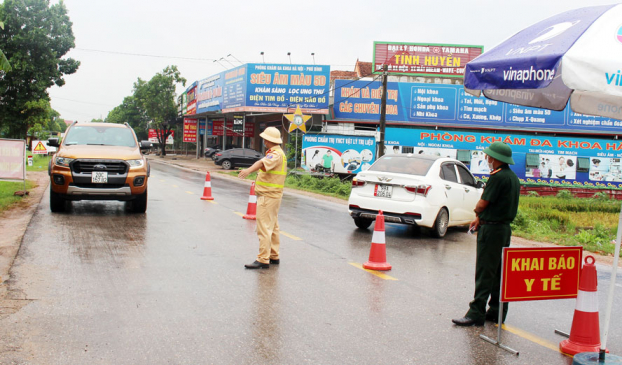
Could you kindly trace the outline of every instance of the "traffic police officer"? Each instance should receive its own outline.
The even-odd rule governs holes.
[[[280,145],[282,144],[281,134],[277,128],[268,126],[260,136],[264,140],[264,144],[268,150],[265,157],[255,163],[250,167],[241,171],[237,177],[244,179],[252,172],[259,171],[255,184],[255,192],[257,196],[257,210],[256,215],[257,233],[259,240],[259,254],[253,263],[244,265],[249,269],[268,269],[270,264],[280,264],[279,256],[280,236],[278,221],[278,212],[280,207],[287,170],[287,162],[286,157]]]
[[[493,165],[490,177],[483,193],[475,208],[476,218],[470,225],[469,230],[478,230],[474,298],[470,305],[470,309],[463,318],[451,320],[458,326],[482,326],[486,320],[498,322],[502,249],[510,246],[511,232],[510,224],[514,219],[517,213],[520,193],[520,182],[515,173],[510,169],[509,164],[514,164],[511,148],[503,142],[494,142],[484,150],[488,163]],[[504,321],[507,314],[507,302],[504,307],[502,320]],[[486,304],[487,300],[490,308],[486,312]]]

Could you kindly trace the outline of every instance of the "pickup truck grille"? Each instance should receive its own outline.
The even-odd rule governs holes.
[[[106,167],[105,169],[96,169],[102,171],[106,171],[110,174],[124,174],[128,171],[128,166],[125,162],[117,161],[95,160],[77,160],[72,163],[71,167],[73,172],[78,173],[90,173],[95,170],[95,165],[102,165]]]

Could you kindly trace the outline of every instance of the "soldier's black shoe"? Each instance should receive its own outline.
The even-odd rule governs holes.
[[[465,317],[457,319],[452,319],[453,323],[459,326],[483,326],[485,321],[483,320],[475,320],[465,316]]]
[[[269,262],[270,264],[274,264],[276,265],[280,264],[280,259],[270,259]]]
[[[252,262],[254,263],[243,265],[246,267],[244,268],[253,269],[269,269],[270,264],[266,264],[256,261]]]

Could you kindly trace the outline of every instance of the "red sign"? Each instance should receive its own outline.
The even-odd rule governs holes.
[[[197,125],[198,120],[196,119],[190,119],[184,118],[183,137],[183,142],[189,142],[196,143]]]
[[[381,73],[384,65],[388,65],[388,72],[391,74],[400,74],[414,76],[426,76],[463,77],[466,64],[480,55],[483,51],[483,46],[452,45],[446,44],[396,43],[378,42],[374,42],[374,52],[373,73]]]
[[[158,137],[155,129],[149,129],[148,132],[148,140],[153,143],[159,143]],[[174,137],[175,131],[171,129],[171,133],[167,139],[166,144],[173,144]],[[163,136],[166,132],[163,130],[159,130],[160,135]]]
[[[577,298],[582,255],[582,247],[544,247],[542,248],[504,248],[503,253],[502,294],[501,302]]]
[[[188,115],[192,115],[196,114],[196,108],[197,104],[196,95],[196,87],[193,87],[187,94],[187,105],[186,114]]]
[[[219,121],[213,121],[213,127],[212,136],[223,136],[223,120]],[[254,137],[254,129],[255,125],[252,123],[246,123],[245,128],[244,137]],[[227,136],[236,136],[241,137],[242,135],[241,133],[237,133],[233,132],[233,121],[227,121]]]

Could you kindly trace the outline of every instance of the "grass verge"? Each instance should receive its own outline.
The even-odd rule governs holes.
[[[24,190],[24,181],[0,181],[0,213],[18,204],[23,201],[24,197],[14,195],[15,192]],[[26,166],[26,170],[35,172],[38,171],[47,171],[49,161],[52,156],[38,155],[33,155],[33,166]],[[26,189],[30,190],[35,187],[35,183],[29,180],[26,180]]]

